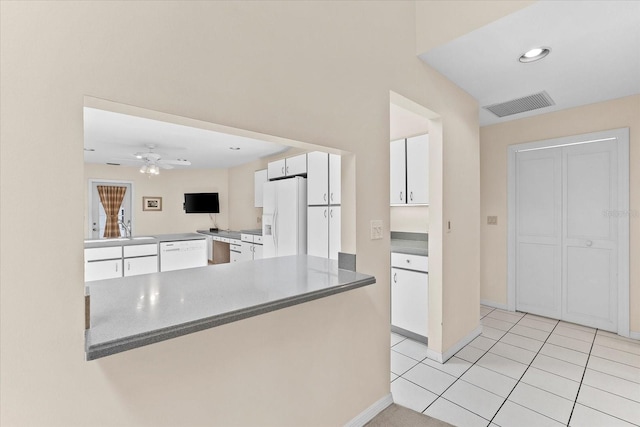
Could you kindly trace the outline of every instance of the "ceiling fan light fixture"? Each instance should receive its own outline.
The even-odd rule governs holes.
[[[139,170],[140,173],[146,173],[147,171],[147,166],[145,163],[144,166],[143,164]]]
[[[521,55],[518,60],[522,63],[528,63],[537,61],[542,59],[548,55],[551,51],[551,48],[547,47],[538,47],[529,50]]]

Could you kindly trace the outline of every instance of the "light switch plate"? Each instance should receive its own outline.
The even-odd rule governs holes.
[[[382,239],[383,237],[382,228],[383,230],[383,221],[381,220],[372,220],[370,224],[371,224],[371,230],[370,232],[371,236],[371,240],[373,240]]]

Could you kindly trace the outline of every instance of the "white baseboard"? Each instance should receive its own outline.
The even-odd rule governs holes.
[[[393,397],[391,393],[390,393],[385,396],[366,409],[354,418],[344,425],[347,427],[361,427],[370,421],[377,415],[393,403]]]
[[[431,349],[427,349],[427,358],[434,360],[440,363],[443,363],[450,359],[452,356],[472,341],[482,333],[482,325],[478,325],[473,331],[466,336],[460,340],[447,350],[442,353],[437,352]]]
[[[629,335],[629,339],[630,338],[637,340],[640,340],[640,332],[638,332],[630,331]]]
[[[487,300],[480,300],[480,304],[483,305],[494,308],[501,309],[506,311],[510,311],[508,309],[508,305],[506,304],[502,304]]]

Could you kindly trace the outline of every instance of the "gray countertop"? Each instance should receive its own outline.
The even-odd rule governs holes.
[[[91,360],[276,310],[375,283],[375,277],[338,268],[338,261],[304,255],[299,255],[219,265],[90,282],[86,285],[90,297],[90,327],[85,334],[85,348],[87,360]]]
[[[167,234],[143,236],[138,236],[130,238],[98,239],[84,240],[84,248],[95,248],[115,246],[127,246],[147,244],[156,244],[160,242],[164,242],[205,239],[205,236],[197,233],[180,233],[176,234]]]
[[[221,230],[213,232],[212,232],[208,230],[197,230],[197,233],[225,238],[235,239],[240,240],[241,238],[241,232],[237,231],[229,230]]]
[[[409,254],[413,255],[428,256],[428,234],[424,233],[391,232],[391,252]]]

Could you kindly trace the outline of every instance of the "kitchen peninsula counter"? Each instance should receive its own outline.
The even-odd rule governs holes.
[[[368,275],[338,268],[338,261],[305,255],[263,259],[235,264],[226,264],[90,282],[85,289],[90,296],[90,327],[85,332],[85,345],[86,359],[91,360],[214,327],[376,283],[375,277]]]

